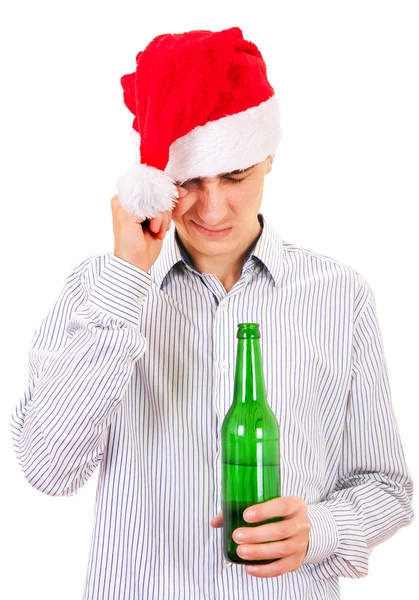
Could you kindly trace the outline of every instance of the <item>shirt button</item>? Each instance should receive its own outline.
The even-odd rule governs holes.
[[[222,360],[221,362],[220,360],[220,368],[222,371],[226,371],[227,369],[227,362],[226,360]]]
[[[232,563],[225,559],[223,559],[223,565],[226,567],[231,567]]]
[[[128,356],[127,360],[126,358],[126,363],[127,365],[131,365],[132,361],[133,361],[133,357],[132,356]]]
[[[261,271],[261,267],[257,267],[255,270],[255,274],[256,272],[257,274]]]
[[[226,311],[228,308],[228,303],[226,302],[222,302],[220,305],[221,309],[224,311]]]

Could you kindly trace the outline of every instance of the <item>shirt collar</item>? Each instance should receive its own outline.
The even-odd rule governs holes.
[[[246,259],[245,264],[254,256],[264,265],[272,277],[276,286],[280,279],[283,261],[283,247],[282,240],[270,222],[259,212],[258,218],[263,228],[260,237]],[[150,273],[155,284],[161,288],[165,278],[171,270],[181,261],[191,267],[189,259],[178,242],[175,227],[171,227],[164,240],[162,249],[157,259],[150,269]]]

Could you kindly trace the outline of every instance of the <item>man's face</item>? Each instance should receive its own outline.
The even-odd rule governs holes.
[[[173,212],[172,217],[181,240],[189,251],[214,257],[223,254],[228,254],[252,239],[259,227],[257,216],[262,200],[264,180],[265,175],[271,171],[273,157],[269,156],[263,161],[243,171],[224,174],[211,178],[202,178],[190,180],[182,185],[189,193],[179,200]]]

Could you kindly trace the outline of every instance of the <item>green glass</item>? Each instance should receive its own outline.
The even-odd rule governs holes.
[[[238,343],[233,402],[223,421],[221,433],[222,455],[222,500],[223,522],[223,550],[225,558],[231,562],[242,564],[266,564],[274,560],[254,561],[245,561],[237,555],[237,545],[232,538],[233,531],[239,527],[259,526],[265,523],[280,521],[280,517],[253,524],[246,522],[243,517],[243,511],[248,507],[280,496],[280,471],[279,428],[277,420],[267,401],[261,355],[259,323],[243,323],[238,325]]]

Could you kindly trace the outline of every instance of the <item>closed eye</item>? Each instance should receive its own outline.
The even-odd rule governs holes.
[[[237,179],[234,178],[233,175],[241,175],[248,172],[253,170],[256,164],[251,166],[244,169],[239,169],[226,173],[219,175],[223,180],[235,184],[244,181],[248,176]],[[194,178],[183,182],[184,183],[176,182],[176,185],[185,186],[188,184],[193,184],[200,183],[201,178]]]
[[[243,181],[248,177],[245,177],[237,179],[233,177],[228,176],[224,176],[220,178],[224,181],[235,184]],[[198,184],[202,181],[201,180],[200,178],[193,178],[195,179],[190,179],[186,181],[181,184],[177,183],[177,185],[186,186],[189,184]]]
[[[236,179],[232,177],[224,176],[223,179],[229,182],[234,183],[239,183],[245,180],[247,178],[245,177],[240,179]]]

